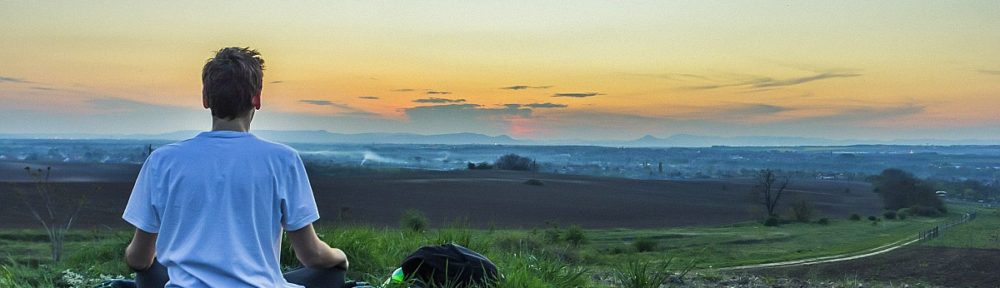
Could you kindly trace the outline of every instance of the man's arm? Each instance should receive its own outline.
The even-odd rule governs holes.
[[[133,239],[126,249],[125,256],[126,264],[132,269],[136,271],[141,271],[149,268],[152,264],[156,255],[155,248],[156,239],[158,234],[146,232],[140,229],[136,229]]]
[[[327,244],[319,239],[313,228],[312,223],[298,230],[292,231],[288,231],[288,237],[298,259],[305,267],[316,268],[328,268],[336,266],[344,269],[348,269],[348,261],[345,253],[339,249],[332,248]]]

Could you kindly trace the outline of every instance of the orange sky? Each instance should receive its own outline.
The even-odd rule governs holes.
[[[474,1],[293,3],[249,2],[240,5],[192,0],[166,3],[117,1],[40,3],[33,1],[1,1],[0,6],[0,113],[0,133],[155,133],[208,127],[207,112],[200,110],[200,68],[213,51],[225,46],[248,46],[258,49],[266,60],[264,108],[255,123],[257,129],[323,129],[339,132],[404,132],[427,133],[473,132],[533,139],[627,139],[648,134],[666,136],[679,133],[732,136],[764,135],[875,139],[914,138],[997,139],[1000,118],[1000,26],[1000,4],[994,1],[930,2],[898,1],[746,1],[556,2],[490,3]]]

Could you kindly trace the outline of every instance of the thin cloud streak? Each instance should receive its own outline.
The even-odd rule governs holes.
[[[413,100],[413,102],[418,103],[461,103],[467,101],[464,99],[452,99],[433,97],[429,97],[431,98],[424,98]]]
[[[308,99],[304,100],[300,100],[299,102],[311,105],[325,106],[329,106],[337,108],[344,111],[336,114],[346,116],[369,117],[379,116],[378,114],[362,110],[345,104],[337,103],[331,101],[325,100],[319,100]]]
[[[809,76],[784,79],[776,79],[768,77],[759,77],[744,81],[732,83],[725,83],[691,86],[683,87],[689,90],[707,90],[731,87],[746,87],[755,90],[774,88],[778,88],[792,86],[820,80],[838,78],[845,78],[862,76],[862,74],[856,73],[825,72]]]
[[[596,92],[584,92],[582,93],[557,93],[551,96],[552,97],[562,97],[579,98],[594,97],[592,96],[604,95],[604,94]]]
[[[307,104],[325,106],[333,106],[334,104],[333,102],[326,100],[300,100],[299,102]]]
[[[540,103],[518,104],[514,103],[508,104],[504,104],[504,106],[511,108],[519,108],[523,107],[530,108],[565,108],[569,105],[546,102],[547,103]]]
[[[360,96],[357,98],[361,99],[370,100],[377,100],[381,98],[377,96]]]
[[[517,90],[536,89],[547,89],[552,87],[554,87],[550,85],[542,86],[538,86],[518,85],[514,85],[516,86],[512,86],[502,87],[498,89],[511,90]]]
[[[861,74],[851,73],[841,73],[826,72],[811,76],[779,80],[767,78],[756,81],[751,85],[755,88],[778,87],[796,85],[819,80],[834,78],[839,78],[856,77],[861,76]]]
[[[623,73],[619,75],[638,77],[653,78],[680,81],[701,80],[708,81],[714,80],[705,76],[687,73]]]
[[[33,83],[35,82],[28,81],[20,78],[8,77],[4,76],[0,76],[0,82],[19,83]]]
[[[451,92],[447,91],[441,91],[429,90],[431,91],[427,91],[426,94],[431,95],[444,95],[451,94]]]

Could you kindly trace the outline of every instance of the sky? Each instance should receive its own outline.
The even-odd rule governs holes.
[[[326,130],[345,133],[406,132],[426,134],[470,132],[535,140],[578,139],[609,140],[680,134],[720,136],[790,136],[838,139],[1000,139],[1000,1],[352,1],[36,1],[0,0],[0,133],[86,133],[129,134],[211,129],[211,115],[201,107],[201,68],[214,51],[227,46],[252,47],[265,59],[263,106],[254,119],[252,129],[283,130]]]

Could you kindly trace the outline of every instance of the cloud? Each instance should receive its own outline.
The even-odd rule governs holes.
[[[300,100],[299,102],[307,104],[325,106],[333,106],[334,104],[333,102],[326,100]]]
[[[545,103],[541,103],[519,104],[504,104],[503,106],[511,108],[523,108],[521,107],[530,108],[564,108],[568,107],[567,105],[563,104],[551,103],[547,102]]]
[[[10,77],[0,76],[0,82],[19,83],[34,83],[20,78],[16,78]]]
[[[34,86],[29,89],[45,91],[53,91],[58,90],[58,89],[47,87],[38,86]]]
[[[777,88],[797,85],[820,80],[836,78],[845,78],[862,76],[862,74],[854,73],[823,72],[814,75],[783,79],[778,79],[767,77],[755,77],[748,80],[731,83],[720,83],[685,87],[686,89],[697,90],[708,90],[729,87],[745,87],[753,89],[760,89]]]
[[[420,129],[434,129],[440,132],[463,132],[476,131],[482,133],[494,134],[511,133],[512,123],[515,119],[530,118],[533,110],[524,108],[507,106],[500,108],[486,108],[481,105],[465,103],[467,104],[449,104],[411,107],[403,110],[411,127],[423,127]]]
[[[310,100],[300,100],[299,102],[312,105],[327,106],[338,108],[341,111],[335,114],[342,116],[371,117],[380,116],[376,113],[370,112],[350,106],[350,105],[333,102],[326,100]]]
[[[896,106],[876,107],[860,107],[846,108],[839,111],[835,115],[817,117],[814,119],[823,121],[834,120],[848,122],[855,122],[868,123],[874,120],[881,120],[913,115],[922,113],[927,110],[925,105],[912,104],[904,104]]]
[[[739,86],[746,85],[746,83],[738,83],[734,84],[714,84],[704,85],[692,86],[684,87],[684,88],[692,90],[708,90],[727,87]]]
[[[96,98],[87,100],[86,103],[92,107],[99,110],[110,110],[118,112],[125,111],[138,111],[150,109],[156,109],[166,107],[168,106],[159,105],[121,98],[104,97],[102,98]]]
[[[390,91],[397,92],[411,92],[417,90],[415,89],[407,88],[404,88],[400,89],[395,89]]]
[[[357,98],[361,99],[372,100],[377,100],[381,98],[377,96],[360,96]]]
[[[441,105],[419,106],[404,109],[404,113],[412,119],[434,119],[448,122],[463,118],[475,118],[501,116],[517,116],[528,117],[532,113],[531,109],[527,109],[518,107],[506,106],[503,108],[483,108],[483,105],[465,103],[467,104],[449,104]]]
[[[851,73],[842,73],[826,72],[810,76],[779,80],[768,78],[764,78],[758,79],[752,83],[752,87],[759,88],[789,86],[796,85],[819,80],[835,78],[844,78],[861,76],[861,74]]]
[[[735,104],[723,104],[707,106],[675,106],[672,112],[667,116],[662,116],[678,120],[694,120],[733,123],[756,123],[770,119],[777,114],[791,111],[799,109],[790,107],[760,103],[737,103]]]
[[[604,94],[596,92],[586,92],[582,93],[557,93],[551,96],[554,97],[563,97],[582,98],[591,97],[600,95],[604,95]]]
[[[694,74],[684,73],[661,73],[657,74],[653,73],[623,73],[623,75],[628,76],[639,77],[654,78],[670,80],[682,81],[697,80],[701,80],[712,81],[712,79],[708,77]]]
[[[726,108],[721,110],[725,115],[732,116],[767,115],[793,110],[792,108],[767,104],[747,104],[745,105],[740,105]]]
[[[451,94],[451,92],[447,91],[440,91],[430,90],[426,92],[426,94],[431,95],[444,95]]]
[[[275,84],[280,84],[285,82],[281,80],[275,80],[277,81],[272,81],[268,83]]]
[[[1000,75],[1000,70],[994,70],[982,69],[977,71],[980,72],[978,73],[993,75]]]
[[[413,102],[420,103],[461,103],[467,101],[464,99],[452,99],[433,97],[429,97],[431,98],[424,98],[413,100]]]
[[[512,90],[516,90],[535,89],[547,89],[553,87],[551,86],[534,86],[520,85],[516,85],[514,86],[502,87],[498,89]]]

